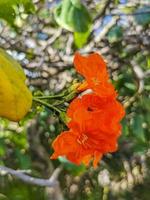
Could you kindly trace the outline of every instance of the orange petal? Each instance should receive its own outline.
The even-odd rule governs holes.
[[[78,134],[72,131],[66,131],[64,132],[63,132],[59,135],[58,135],[54,141],[53,140],[52,146],[54,150],[54,154],[52,155],[52,159],[56,159],[59,156],[64,156],[68,154],[70,152],[75,152],[78,146],[78,143],[76,141],[77,135]]]
[[[86,156],[82,159],[82,163],[87,166],[88,166],[92,158],[92,155],[88,155]]]
[[[97,152],[94,153],[93,167],[96,168],[98,164],[98,163],[101,159],[103,155],[101,153]]]
[[[79,52],[76,52],[74,58],[74,64],[77,71],[79,73],[82,75],[84,75],[84,69],[88,67],[87,64],[87,58],[83,56],[81,56]]]
[[[103,59],[100,55],[96,53],[90,54],[90,55],[85,57],[80,55],[78,52],[75,55],[74,60],[74,64],[77,71],[78,72],[82,75],[88,80],[89,79],[93,79],[101,82],[102,81],[108,81],[108,75],[106,67],[106,64]]]

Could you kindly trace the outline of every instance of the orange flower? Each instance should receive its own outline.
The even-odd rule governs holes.
[[[122,118],[124,114],[124,111],[122,107],[116,100],[112,99],[104,99],[94,94],[84,95],[82,98],[77,98],[71,102],[67,112],[68,116],[71,120],[68,125],[70,130],[62,133],[56,138],[52,146],[53,146],[55,152],[51,158],[55,159],[59,156],[65,156],[71,161],[77,164],[83,163],[88,164],[92,157],[94,158],[93,165],[96,166],[98,162],[102,155],[109,152],[113,152],[117,150],[117,139],[120,134],[121,127],[119,122]]]
[[[93,149],[92,146],[94,143],[94,141],[90,140],[87,135],[81,134],[75,131],[71,130],[70,131],[66,131],[61,133],[54,141],[52,145],[55,151],[51,157],[51,159],[55,159],[59,157],[57,156],[66,156],[67,159],[74,163],[78,165],[82,163],[86,165],[88,165],[90,160],[93,158],[94,158],[93,164],[95,168],[97,164],[97,163],[102,156],[102,154],[97,151],[94,151],[94,147]],[[92,143],[93,141],[93,144]]]
[[[123,117],[125,113],[123,106],[116,100],[113,98],[102,98],[98,96],[95,94],[89,94],[82,96],[82,98],[77,98],[73,100],[70,104],[68,109],[67,112],[68,117],[71,119],[67,126],[70,128],[74,127],[74,129],[77,128],[77,124],[83,125],[82,122],[86,123],[86,126],[89,125],[89,127],[94,127],[99,129],[100,130],[109,134],[115,133],[117,135],[121,134],[120,133],[121,127],[119,122]]]
[[[74,60],[74,64],[77,71],[78,72],[87,80],[83,82],[83,84],[77,89],[83,91],[84,90],[90,88],[98,95],[102,97],[111,96],[116,97],[117,94],[116,93],[113,86],[109,81],[108,73],[106,68],[106,64],[103,59],[100,55],[96,53],[90,54],[90,55],[86,57],[82,56],[77,52],[75,55]]]
[[[94,168],[103,155],[109,152],[113,152],[117,150],[117,142],[119,135],[120,137],[121,129],[120,120],[122,119],[125,113],[122,105],[115,99],[117,95],[113,86],[109,81],[107,72],[106,65],[102,57],[96,53],[94,53],[85,58],[78,53],[76,53],[74,60],[75,67],[78,72],[83,75],[86,80],[78,88],[78,90],[92,89],[92,93],[84,95],[75,99],[71,102],[67,111],[67,116],[71,119],[67,125],[69,130],[61,133],[54,141],[52,145],[54,149],[54,153],[50,158],[55,159],[59,156],[66,156],[67,159],[74,163],[78,164],[85,163],[87,166],[92,158]]]

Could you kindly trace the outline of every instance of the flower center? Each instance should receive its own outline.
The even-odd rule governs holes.
[[[92,112],[93,110],[93,108],[89,107],[88,106],[87,111]]]
[[[83,134],[82,134],[77,138],[77,142],[81,145],[84,145],[88,139],[87,135]]]

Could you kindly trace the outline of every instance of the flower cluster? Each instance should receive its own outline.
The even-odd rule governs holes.
[[[78,90],[83,91],[91,88],[90,93],[81,95],[76,98],[71,102],[67,111],[67,115],[70,119],[67,125],[69,130],[61,133],[54,141],[52,145],[54,149],[54,153],[50,158],[55,159],[61,156],[66,156],[67,159],[76,164],[84,163],[84,164],[88,165],[91,159],[93,160],[93,166],[96,167],[99,161],[103,155],[109,152],[113,152],[117,150],[117,140],[121,132],[121,128],[120,121],[123,117],[125,113],[122,105],[116,100],[117,94],[113,86],[109,81],[106,65],[102,57],[98,54],[94,53],[86,57],[81,56],[79,53],[75,53],[74,63],[75,67],[78,73],[80,73],[85,79],[81,85],[79,86]]]

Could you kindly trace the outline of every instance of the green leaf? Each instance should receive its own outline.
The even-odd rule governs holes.
[[[22,152],[18,149],[15,149],[15,153],[17,158],[18,163],[21,169],[29,169],[31,166],[31,161],[29,156],[25,154],[21,153]]]
[[[147,67],[150,68],[150,57],[148,57],[147,60]]]
[[[114,26],[114,28],[113,26],[109,32],[108,31],[107,37],[109,42],[112,43],[117,42],[121,40],[123,36],[123,30],[121,26]]]
[[[13,24],[15,17],[15,12],[12,6],[11,7],[11,3],[9,6],[4,3],[3,5],[1,1],[0,6],[0,18],[4,19],[5,20],[10,24]]]
[[[76,32],[74,32],[74,41],[77,48],[80,48],[84,46],[84,43],[85,45],[87,41],[90,34],[90,31],[88,31],[84,33]]]
[[[81,8],[81,4],[80,0],[71,0],[72,4],[78,8]]]
[[[6,152],[6,148],[5,143],[3,138],[0,138],[0,157],[4,156]]]
[[[127,120],[125,118],[123,119],[121,125],[122,123],[122,132],[124,136],[128,136],[129,134],[129,130]]]
[[[0,193],[0,200],[10,200],[6,197],[8,196],[3,195],[5,194]]]
[[[86,166],[82,164],[80,165],[76,165],[69,161],[65,158],[60,156],[59,158],[58,158],[61,163],[63,164],[64,168],[74,175],[79,175],[86,171]]]
[[[139,24],[144,26],[149,24],[150,22],[150,6],[143,6],[143,7],[136,10],[135,15],[135,21]]]
[[[128,82],[123,85],[130,90],[135,91],[136,90],[136,86],[132,83],[128,83]]]
[[[135,143],[133,150],[135,153],[136,151],[136,154],[140,155],[145,154],[148,149],[148,145],[144,143],[145,144],[137,143],[139,142]]]
[[[142,142],[145,142],[145,136],[144,131],[142,125],[144,123],[144,119],[143,115],[138,115],[138,114],[134,116],[131,127],[133,135],[139,140]]]
[[[70,31],[75,32],[80,32],[84,33],[88,31],[90,29],[91,25],[91,18],[89,13],[85,6],[78,0],[63,0],[57,7],[54,13],[54,16],[57,23],[62,27]]]
[[[140,103],[143,109],[144,109],[149,112],[150,112],[150,98],[145,96],[144,96],[140,98]]]
[[[0,0],[0,18],[6,20],[10,25],[14,26],[14,21],[16,17],[17,13],[16,15],[16,11],[18,7],[19,6],[23,6],[24,10],[25,13],[29,13],[33,12],[35,8],[34,5],[31,0]]]
[[[122,7],[121,10],[122,11],[126,14],[132,14],[134,12],[135,8],[134,6],[125,6],[127,7]]]
[[[149,127],[150,127],[150,112],[148,112],[144,115],[145,119],[145,120]],[[150,131],[149,130],[149,132],[150,132]]]
[[[115,0],[114,2],[117,6],[119,4],[119,0]]]
[[[26,13],[33,13],[35,11],[35,7],[32,1],[33,0],[20,0],[20,4],[21,4],[21,2],[24,7]]]

